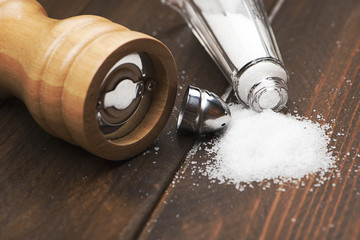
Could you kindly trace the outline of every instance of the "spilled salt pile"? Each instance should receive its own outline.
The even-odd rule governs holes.
[[[259,113],[244,108],[240,105],[232,105],[230,108],[232,115],[232,122],[224,134],[211,142],[211,147],[207,147],[206,152],[212,158],[207,163],[206,168],[204,173],[212,179],[216,179],[221,182],[232,183],[239,187],[242,183],[261,182],[264,180],[273,180],[290,181],[296,179],[300,179],[305,176],[314,173],[319,172],[323,175],[334,166],[335,160],[328,148],[331,139],[327,136],[328,126],[322,126],[309,120],[302,119],[292,116],[274,112],[270,110]]]

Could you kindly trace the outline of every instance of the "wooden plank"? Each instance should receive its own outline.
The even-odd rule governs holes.
[[[188,151],[192,147],[196,137],[192,135],[177,135],[175,130],[178,109],[176,108],[163,132],[146,153],[128,161],[116,163],[103,160],[89,154],[79,148],[66,143],[47,134],[34,122],[24,106],[19,100],[13,98],[8,100],[0,108],[0,129],[1,133],[0,138],[0,201],[4,204],[0,205],[0,239],[131,239],[140,234],[149,217],[169,185]],[[41,0],[51,17],[64,18],[82,12],[88,14],[97,14],[123,24],[132,29],[151,34],[166,43],[173,52],[179,66],[179,92],[176,106],[180,106],[182,94],[188,84],[194,84],[200,87],[204,87],[219,94],[223,92],[227,84],[220,72],[177,13],[161,4],[158,0],[125,1],[110,0],[105,2],[100,0],[88,1],[77,1]]]
[[[233,186],[213,183],[193,169],[207,160],[206,154],[200,150],[184,162],[173,183],[167,190],[139,238],[142,239],[311,239],[360,239],[359,190],[357,186],[360,184],[358,167],[360,136],[359,126],[360,120],[360,3],[355,0],[338,1],[332,0],[325,3],[313,0],[300,1],[287,0],[272,24],[285,62],[291,75],[290,96],[287,112],[298,110],[299,115],[316,118],[317,114],[322,114],[326,122],[331,123],[334,130],[331,138],[336,140],[336,149],[339,153],[337,165],[340,170],[341,176],[330,180],[318,188],[313,186],[314,178],[304,179],[305,186],[285,185],[286,192],[278,191],[275,185],[264,191],[261,187],[248,188],[243,192],[237,191]],[[340,132],[344,132],[346,136],[336,136]]]
[[[79,0],[81,1],[65,0],[61,1],[57,0],[38,0],[39,3],[45,8],[47,12],[50,17],[58,19],[62,19],[67,18],[80,13],[90,4],[92,0]]]
[[[194,138],[177,137],[175,129],[177,112],[175,112],[159,139],[147,150],[146,154],[127,162],[112,163],[91,155],[80,149],[48,135],[34,122],[23,104],[19,100],[10,99],[0,109],[1,149],[0,156],[2,168],[0,170],[0,199],[2,203],[0,210],[0,239],[110,239],[114,238],[131,239],[139,231],[158,200],[178,166],[192,144]],[[175,12],[161,5],[159,1],[143,1],[138,4],[131,1],[107,1],[109,2],[97,1],[88,8],[88,13],[97,14],[117,20],[122,20],[123,24],[138,26],[137,30],[142,31],[165,28],[168,19],[180,19]],[[63,18],[78,13],[70,2],[59,1],[53,2],[43,2],[51,17]],[[192,47],[200,48],[196,40],[192,39]],[[220,76],[216,67],[209,73]],[[161,9],[156,20],[151,14]],[[204,51],[199,58],[208,59]],[[197,74],[209,74],[204,69]],[[216,77],[208,82],[215,85]],[[157,151],[153,150],[155,146],[161,148]],[[63,9],[70,9],[66,12],[59,12]],[[155,26],[148,25],[148,19]],[[197,71],[196,65],[191,70]],[[193,36],[188,32],[186,36]],[[180,105],[180,98],[176,105]],[[120,16],[126,18],[116,19]]]

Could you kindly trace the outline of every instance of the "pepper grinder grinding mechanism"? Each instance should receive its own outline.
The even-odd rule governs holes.
[[[261,0],[161,0],[165,3],[169,5],[181,13],[196,36],[219,67],[228,80],[232,85],[236,96],[239,100],[257,111],[261,111],[265,109],[272,109],[275,111],[279,111],[284,108],[288,100],[287,87],[287,83],[289,78],[288,73],[284,65],[274,36],[270,25],[267,19],[262,2]]]
[[[137,155],[153,142],[163,128],[169,117],[175,101],[177,84],[177,71],[173,57],[168,48],[159,41],[147,35],[132,31],[123,26],[97,16],[78,16],[63,20],[50,19],[39,3],[34,0],[0,0],[0,98],[12,95],[22,99],[38,124],[51,134],[79,146],[96,155],[111,160],[123,160]]]

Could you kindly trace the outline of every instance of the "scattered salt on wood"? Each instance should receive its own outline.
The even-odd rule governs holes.
[[[252,182],[261,182],[264,180],[272,180],[281,182],[299,180],[305,176],[318,172],[321,179],[317,182],[323,183],[326,180],[325,173],[334,167],[335,161],[331,150],[328,146],[330,142],[330,139],[326,132],[330,130],[328,125],[322,126],[309,120],[274,112],[270,110],[259,113],[244,108],[240,105],[232,105],[230,108],[232,115],[232,122],[224,134],[211,142],[206,149],[207,153],[211,159],[207,163],[204,173],[212,179],[216,179],[221,183],[232,183],[240,190],[244,190],[244,186],[248,185]]]

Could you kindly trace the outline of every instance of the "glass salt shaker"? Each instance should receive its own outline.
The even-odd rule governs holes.
[[[275,111],[279,111],[284,108],[288,100],[287,87],[289,76],[287,71],[283,63],[275,38],[268,20],[261,0],[163,0],[163,2],[169,5],[181,13],[196,36],[214,60],[233,87],[236,97],[241,101],[257,111],[261,111],[265,109],[272,109]]]

